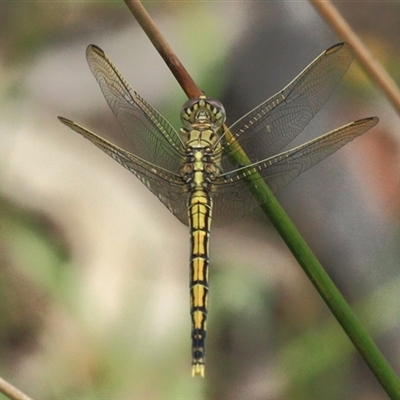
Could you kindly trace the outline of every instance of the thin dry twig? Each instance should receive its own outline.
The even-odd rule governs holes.
[[[181,63],[161,33],[157,28],[147,12],[139,0],[124,0],[124,1],[150,40],[162,57],[188,97],[189,98],[196,98],[203,94],[182,64]]]
[[[25,394],[21,391],[8,382],[2,378],[0,376],[0,393],[2,393],[8,397],[12,400],[32,400],[32,398]]]
[[[381,65],[374,57],[352,29],[347,23],[337,9],[333,6],[329,0],[309,0],[313,5],[332,27],[341,38],[342,38],[352,46],[358,60],[372,80],[376,82],[382,90],[398,113],[400,114],[400,92],[395,82]]]

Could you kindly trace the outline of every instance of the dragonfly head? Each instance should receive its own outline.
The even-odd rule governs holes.
[[[225,122],[226,116],[225,111],[223,105],[219,101],[209,98],[205,96],[201,96],[198,98],[188,100],[183,106],[181,113],[181,119],[184,127],[190,129],[192,125],[197,124],[211,124],[213,127],[218,128]]]

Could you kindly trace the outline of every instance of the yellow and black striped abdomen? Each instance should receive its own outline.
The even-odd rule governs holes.
[[[209,239],[212,209],[212,201],[208,193],[202,190],[196,190],[191,194],[188,212],[189,214],[189,220],[191,247],[190,272],[190,301],[191,305],[190,309],[192,322],[192,376],[198,375],[204,376],[205,354],[206,321],[208,306],[208,278],[209,256]]]

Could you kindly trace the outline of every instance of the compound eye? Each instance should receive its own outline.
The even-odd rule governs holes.
[[[191,99],[186,102],[183,106],[181,112],[181,120],[185,127],[189,128],[191,124],[198,122],[204,121],[208,119],[212,123],[220,127],[225,121],[225,112],[224,108],[220,102],[216,100],[207,98],[204,96],[200,97],[195,99]]]
[[[190,125],[194,123],[196,109],[198,108],[197,104],[199,100],[200,99],[194,98],[196,99],[191,99],[186,102],[182,107],[181,112],[181,120],[185,128],[190,128]]]
[[[226,113],[222,103],[217,100],[213,99],[207,99],[207,103],[208,103],[211,114],[211,119],[214,124],[218,126],[220,126],[225,122],[226,118]]]

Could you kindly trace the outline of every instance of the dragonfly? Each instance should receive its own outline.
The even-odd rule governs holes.
[[[61,122],[87,139],[132,173],[184,224],[189,226],[191,251],[190,256],[190,300],[192,355],[192,376],[205,376],[205,346],[209,288],[209,244],[211,221],[214,226],[226,226],[253,210],[274,195],[300,174],[328,156],[356,137],[364,133],[377,124],[378,117],[365,118],[350,123],[287,151],[281,150],[300,134],[327,100],[335,87],[349,67],[354,57],[351,45],[341,42],[323,52],[283,89],[256,107],[227,128],[225,124],[226,113],[221,102],[204,95],[190,99],[183,105],[180,115],[183,126],[178,133],[166,119],[137,93],[131,87],[104,52],[95,45],[88,45],[86,56],[91,71],[96,79],[105,98],[125,134],[132,144],[132,151],[125,150],[69,119],[58,117]],[[271,194],[262,196],[253,194],[247,186],[250,179],[253,186],[262,180],[269,186]],[[244,164],[234,162],[242,148],[251,162]]]

